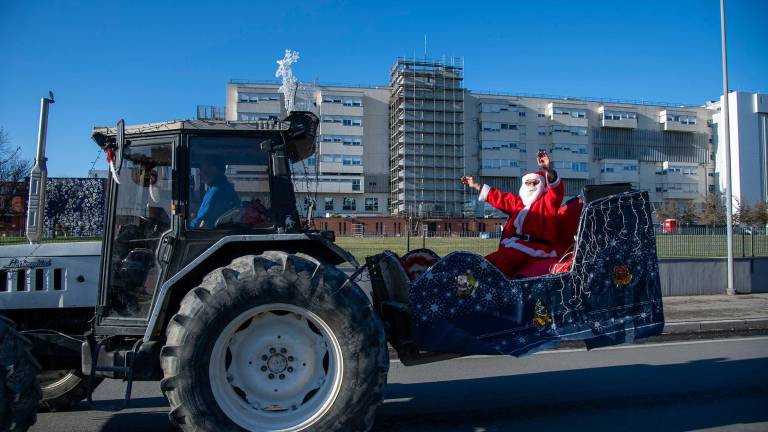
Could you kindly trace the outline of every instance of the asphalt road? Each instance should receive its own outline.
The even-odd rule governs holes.
[[[621,346],[587,352],[583,350],[561,350],[539,353],[524,358],[496,357],[472,357],[407,368],[397,361],[392,361],[384,405],[380,406],[374,431],[444,431],[467,432],[578,430],[601,431],[686,431],[690,430],[767,431],[768,425],[768,337],[758,337]],[[74,411],[40,414],[33,431],[160,431],[173,430],[167,419],[167,405],[156,383],[136,383],[131,408],[118,412],[110,411],[122,397],[123,383],[107,381],[96,390],[94,408],[81,405]]]

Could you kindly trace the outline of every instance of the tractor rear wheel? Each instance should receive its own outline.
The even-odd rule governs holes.
[[[37,404],[41,397],[41,391],[37,379],[40,366],[31,353],[31,343],[23,336],[15,330],[15,324],[6,318],[0,316],[0,432],[13,431],[25,431],[35,423]]]
[[[371,428],[377,406],[382,400],[388,366],[388,355],[384,331],[365,294],[353,283],[347,283],[345,274],[306,255],[280,252],[267,252],[257,256],[243,256],[206,276],[200,286],[189,292],[167,328],[167,344],[160,354],[165,377],[161,386],[171,405],[170,419],[184,430],[251,431],[279,430],[284,431],[365,431]]]
[[[42,398],[38,407],[40,411],[48,411],[53,412],[68,409],[82,401],[87,397],[87,382],[88,378],[83,376],[82,372],[78,370],[46,370],[41,372],[38,376],[42,392]],[[95,378],[92,387],[92,391],[102,382],[102,378]]]

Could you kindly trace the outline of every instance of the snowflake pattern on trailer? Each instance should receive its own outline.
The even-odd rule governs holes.
[[[58,235],[79,236],[102,236],[104,227],[105,191],[106,180],[95,178],[48,178],[46,184],[46,203],[44,227],[48,236]]]
[[[441,259],[411,285],[410,301],[414,333],[419,348],[426,351],[466,354],[501,354],[520,355],[554,345],[561,339],[581,339],[586,341],[588,348],[625,342],[629,336],[635,339],[660,334],[664,321],[653,230],[641,226],[635,231],[636,224],[647,224],[650,220],[650,202],[645,192],[632,192],[599,199],[585,206],[580,225],[572,272],[527,279],[508,279],[481,256],[460,252],[452,253]],[[634,277],[618,290],[613,281],[614,269],[618,266],[627,266]],[[457,279],[461,284],[465,279],[456,276],[469,274],[478,283],[469,296],[457,296]],[[536,316],[534,309],[538,301],[544,306],[545,315]],[[610,249],[602,248],[606,243],[611,244]],[[622,233],[629,239],[619,240]]]

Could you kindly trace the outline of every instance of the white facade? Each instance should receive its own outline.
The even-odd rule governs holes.
[[[316,198],[314,216],[321,216],[333,214],[350,215],[374,215],[379,216],[387,214],[389,191],[388,108],[389,88],[364,88],[321,86],[316,89],[316,113],[320,119],[317,141],[317,152],[315,156],[293,166],[293,174],[298,208],[305,212],[308,198]],[[284,118],[286,114],[282,94],[278,93],[279,84],[228,83],[227,90],[226,119],[232,121],[241,121]]]
[[[735,206],[737,202],[746,200],[751,206],[760,201],[768,201],[768,157],[768,95],[755,93],[739,92],[730,92],[729,97],[729,124],[730,134],[732,191]],[[725,175],[726,159],[724,142],[725,134],[721,112],[723,100],[722,95],[719,101],[710,105],[713,113],[712,117],[716,131],[713,142],[715,149],[715,164],[719,191],[726,192],[726,179]]]
[[[629,182],[635,188],[648,191],[655,206],[669,200],[682,209],[690,202],[703,202],[714,181],[710,150],[711,128],[708,121],[712,113],[705,107],[669,107],[661,105],[603,102],[596,100],[561,99],[495,94],[470,93],[466,101],[467,131],[467,173],[477,173],[486,182],[514,192],[519,186],[519,179],[525,172],[537,169],[536,154],[540,149],[550,152],[559,175],[565,180],[566,196],[576,195],[586,184]],[[470,131],[473,118],[477,129],[474,136]]]
[[[681,209],[691,202],[704,202],[708,193],[717,190],[713,149],[712,106],[673,106],[598,100],[476,93],[464,91],[464,172],[507,190],[517,190],[522,175],[537,168],[536,153],[540,150],[550,151],[558,172],[565,182],[567,196],[575,195],[587,184],[629,182],[636,188],[648,191],[655,206],[669,200]],[[390,87],[324,86],[320,85],[316,94],[317,112],[321,120],[317,156],[294,166],[295,185],[300,208],[304,208],[306,197],[317,197],[315,215],[387,215],[390,196]],[[744,184],[754,185],[756,191],[746,195],[751,203],[767,191],[765,155],[766,95],[746,95],[731,106],[745,120],[732,123],[732,141],[741,138],[742,153],[734,153],[735,180],[734,192],[746,190]],[[285,117],[284,106],[276,84],[232,83],[227,86],[227,120],[253,120]],[[467,193],[467,207],[475,206],[471,193]]]

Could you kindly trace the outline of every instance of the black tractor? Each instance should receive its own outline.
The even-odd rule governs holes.
[[[82,347],[83,373],[93,379],[112,378],[127,380],[127,400],[134,380],[161,380],[161,387],[170,404],[170,419],[185,430],[369,430],[386,382],[388,356],[384,329],[364,292],[335,266],[345,262],[358,266],[353,257],[333,243],[333,233],[310,230],[297,212],[290,167],[313,153],[318,120],[313,113],[296,112],[281,121],[243,122],[207,121],[181,121],[137,126],[94,129],[93,139],[109,156],[112,176],[108,188],[99,300],[93,330]]]

